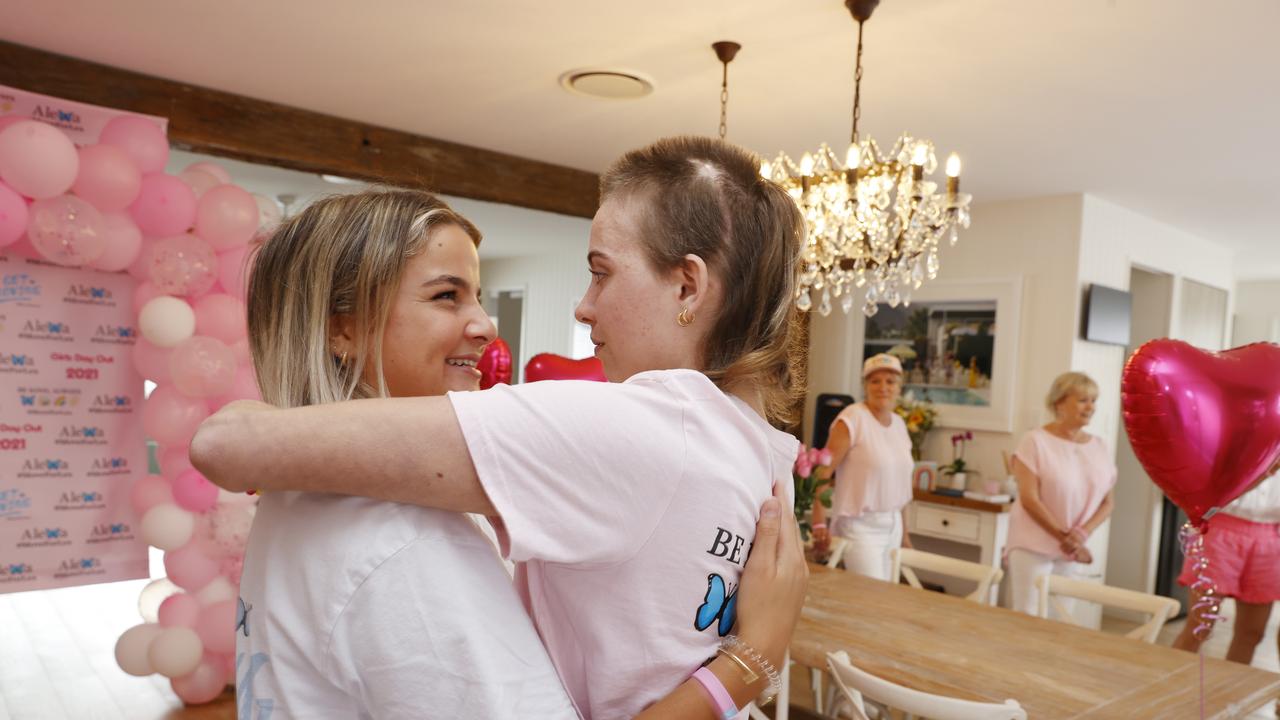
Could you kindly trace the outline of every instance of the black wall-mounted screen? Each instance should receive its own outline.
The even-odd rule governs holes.
[[[1132,296],[1129,292],[1095,284],[1090,286],[1085,296],[1082,335],[1085,340],[1102,343],[1128,346],[1130,341]]]

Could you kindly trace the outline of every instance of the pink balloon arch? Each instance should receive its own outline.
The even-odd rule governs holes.
[[[123,115],[106,124],[97,143],[79,148],[60,129],[33,120],[0,119],[0,247],[62,265],[111,272],[127,270],[141,281],[133,301],[141,337],[132,354],[139,375],[157,384],[143,406],[142,421],[147,435],[159,443],[160,474],[137,479],[129,496],[146,542],[164,550],[167,577],[151,582],[138,602],[145,622],[123,633],[116,644],[116,661],[126,673],[142,676],[159,673],[169,678],[174,692],[187,703],[209,702],[234,680],[234,619],[239,575],[256,498],[221,492],[189,464],[187,447],[200,421],[229,401],[259,397],[246,351],[244,284],[252,239],[270,231],[281,217],[273,202],[232,185],[228,172],[214,163],[196,163],[177,176],[164,173],[170,150],[162,129],[148,119]]]

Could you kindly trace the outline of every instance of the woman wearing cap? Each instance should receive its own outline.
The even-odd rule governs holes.
[[[1055,420],[1024,435],[1014,454],[1013,470],[1018,486],[1018,498],[1010,517],[1008,548],[1009,584],[1013,609],[1035,615],[1038,609],[1036,578],[1049,574],[1074,577],[1093,559],[1086,544],[1093,531],[1109,518],[1114,506],[1113,491],[1118,472],[1112,454],[1102,439],[1084,431],[1092,416],[1098,392],[1097,384],[1084,373],[1068,372],[1056,377],[1046,398],[1046,407],[1055,414]]]
[[[865,360],[863,371],[864,401],[845,408],[832,423],[826,448],[832,452],[832,467],[836,468],[830,531],[825,522],[826,513],[820,502],[814,504],[813,521],[815,541],[824,544],[832,533],[847,540],[843,560],[846,569],[865,575],[888,581],[891,573],[890,550],[898,546],[911,547],[905,529],[905,508],[912,498],[911,476],[914,465],[909,434],[904,422],[894,411],[901,390],[902,370],[900,361],[892,355],[879,354]]]

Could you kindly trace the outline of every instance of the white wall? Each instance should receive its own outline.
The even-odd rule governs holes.
[[[1236,287],[1234,330],[1231,345],[1238,346],[1259,341],[1280,342],[1280,280],[1264,280],[1240,281]]]
[[[589,221],[582,220],[581,248],[533,256],[481,260],[481,278],[486,294],[492,290],[524,288],[524,330],[518,362],[522,368],[533,355],[546,352],[569,356],[572,348],[573,306],[585,292],[589,279],[585,260]],[[509,335],[513,329],[500,328],[500,334]]]

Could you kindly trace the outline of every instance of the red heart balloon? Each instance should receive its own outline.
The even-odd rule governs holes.
[[[1152,480],[1199,526],[1210,509],[1222,507],[1241,495],[1270,468],[1280,454],[1280,346],[1268,343],[1252,344],[1218,353],[1203,351],[1179,340],[1159,339],[1143,344],[1126,363],[1122,380],[1122,403],[1124,422],[1133,450]]]
[[[606,381],[602,364],[597,358],[593,357],[576,360],[549,353],[541,353],[532,357],[525,367],[524,381],[529,382],[544,380],[566,380],[570,379],[600,381]]]
[[[487,346],[477,366],[481,374],[480,389],[487,389],[497,384],[510,384],[512,379],[512,359],[509,346],[499,337]]]

